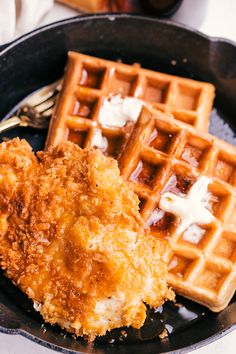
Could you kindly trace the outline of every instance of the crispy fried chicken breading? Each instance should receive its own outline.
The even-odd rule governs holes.
[[[153,307],[160,305],[165,299],[172,297],[172,292],[168,289],[166,280],[167,267],[163,259],[164,245],[147,233],[142,231],[142,222],[138,212],[138,199],[132,190],[125,184],[120,176],[116,161],[103,155],[97,150],[81,150],[78,146],[68,142],[38,154],[38,160],[25,140],[15,139],[0,145],[0,263],[6,274],[15,283],[33,300],[36,308],[47,322],[56,323],[67,330],[78,335],[85,335],[91,340],[111,329],[130,325],[138,329],[143,324],[146,314],[145,303]]]

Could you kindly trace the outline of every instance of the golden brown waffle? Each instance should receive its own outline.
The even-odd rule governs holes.
[[[207,130],[214,96],[214,87],[210,84],[160,73],[144,69],[141,69],[139,65],[132,66],[121,63],[109,61],[73,52],[69,52],[69,58],[63,86],[50,126],[47,142],[46,146],[55,145],[64,140],[70,140],[78,144],[82,147],[90,147],[92,144],[92,140],[98,129],[106,140],[108,148],[103,151],[105,154],[117,157],[132,129],[133,125],[132,123],[122,128],[112,127],[102,127],[98,120],[99,110],[107,96],[120,94],[122,97],[129,96],[141,99],[159,110],[172,113],[175,117],[201,129]]]
[[[141,214],[147,225],[156,236],[169,240],[171,248],[167,255],[169,267],[168,281],[176,292],[202,304],[217,312],[226,307],[234,293],[236,285],[236,148],[210,135],[203,133],[156,110],[144,106],[124,152],[121,156],[119,162],[122,175],[134,188],[140,199]],[[215,217],[214,221],[206,225],[192,225],[180,235],[176,232],[180,219],[173,214],[161,211],[159,203],[161,196],[168,191],[175,194],[184,196],[201,176],[207,176],[213,181],[208,187],[208,191],[211,195],[210,210]],[[197,232],[197,238],[193,235]]]
[[[109,11],[110,9],[110,1],[108,0],[56,0],[61,3],[62,3],[79,10],[86,12],[102,12]]]

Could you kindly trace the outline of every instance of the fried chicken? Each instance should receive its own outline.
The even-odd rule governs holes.
[[[97,150],[82,150],[73,143],[66,142],[45,152],[39,152],[37,158],[26,141],[16,139],[0,144],[0,263],[6,275],[26,293],[34,302],[35,309],[39,311],[46,322],[58,324],[63,328],[80,336],[85,335],[90,341],[109,330],[123,326],[141,327],[146,317],[146,304],[156,308],[166,299],[172,298],[173,294],[166,284],[167,266],[163,259],[165,245],[143,230],[143,226],[138,210],[138,198],[120,176],[116,161],[103,155]]]

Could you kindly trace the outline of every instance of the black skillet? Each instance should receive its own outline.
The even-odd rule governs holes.
[[[126,63],[138,62],[148,68],[214,83],[217,89],[217,96],[211,122],[211,132],[236,145],[235,135],[236,129],[236,44],[225,40],[210,38],[190,29],[165,21],[133,15],[96,15],[78,17],[58,22],[39,29],[23,37],[4,48],[0,48],[0,117],[5,117],[14,106],[24,97],[39,88],[57,79],[62,75],[68,50],[75,50],[109,59],[121,59]],[[121,353],[150,354],[168,352],[182,353],[190,351],[219,338],[236,327],[236,296],[225,310],[217,314],[212,313],[200,305],[183,298],[178,298],[179,305],[167,304],[155,313],[149,311],[146,323],[140,331],[128,330],[128,337],[122,336],[119,331],[115,331],[91,345],[81,340],[77,340],[64,333],[58,328],[43,324],[42,318],[33,309],[32,304],[1,272],[0,277],[0,331],[11,334],[20,334],[47,347],[66,353],[87,353],[112,354]],[[47,131],[37,131],[32,129],[20,128],[8,132],[3,135],[11,138],[17,136],[26,138],[36,151],[43,148]],[[170,335],[161,341],[158,335],[165,327]]]

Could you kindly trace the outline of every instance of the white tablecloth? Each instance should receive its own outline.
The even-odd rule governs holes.
[[[205,33],[212,36],[224,37],[236,41],[236,0],[185,0],[179,11],[175,14],[174,19],[175,20],[193,27],[196,28]],[[39,354],[53,354],[58,352],[47,349],[20,336],[11,336],[0,333],[0,354],[30,354],[34,353]],[[232,354],[236,353],[236,331],[234,331],[217,341],[194,352],[194,354]],[[39,26],[52,22],[69,17],[77,15],[76,11],[64,6],[56,4],[52,10],[47,14],[41,22]]]

